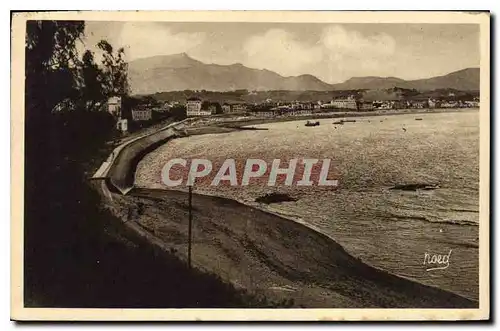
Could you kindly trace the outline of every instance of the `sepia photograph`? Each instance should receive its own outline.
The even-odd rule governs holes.
[[[12,233],[12,319],[19,320],[369,320],[476,320],[489,318],[490,46],[490,12],[88,12],[12,13]]]

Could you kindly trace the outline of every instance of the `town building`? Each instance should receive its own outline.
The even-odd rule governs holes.
[[[231,105],[227,103],[224,103],[222,106],[222,112],[225,114],[231,113]]]
[[[236,103],[232,105],[232,112],[246,112],[247,110],[247,105],[243,103]]]
[[[291,104],[288,107],[295,110],[300,110],[304,109],[305,110],[309,110],[314,108],[314,104],[309,102],[295,102]]]
[[[418,109],[420,109],[427,108],[427,102],[422,100],[412,100],[409,105],[409,108]]]
[[[459,104],[455,101],[445,101],[441,103],[440,107],[443,108],[458,108],[459,106]]]
[[[298,108],[296,109],[292,109],[288,112],[286,113],[287,115],[296,116],[311,115],[312,113],[312,109],[306,108]]]
[[[349,96],[348,98],[341,98],[332,100],[330,104],[332,106],[327,108],[349,109],[358,109],[358,106],[356,100],[353,96]]]
[[[127,132],[128,128],[128,120],[126,119],[119,119],[117,122],[117,130],[123,132]]]
[[[477,101],[465,101],[464,104],[465,107],[472,108],[478,108],[479,106],[479,102]]]
[[[393,107],[394,102],[393,101],[389,101],[385,100],[387,101],[373,101],[374,109],[386,110],[394,108]]]
[[[285,115],[286,114],[293,109],[288,105],[278,105],[278,106],[271,108],[271,110],[281,115]]]
[[[436,108],[437,106],[437,104],[435,100],[429,99],[428,100],[428,104],[429,108]]]
[[[107,111],[113,115],[119,117],[121,117],[122,102],[122,98],[118,96],[116,96],[108,98],[107,107]]]
[[[255,116],[262,117],[272,117],[278,114],[277,113],[275,110],[271,109],[253,109],[255,110],[251,110],[251,114]]]
[[[136,108],[132,109],[132,120],[135,121],[148,121],[152,119],[152,109],[150,108],[142,107],[138,107],[140,108]]]
[[[204,110],[202,110],[202,101],[198,98],[188,98],[186,102],[186,114],[188,117],[195,116],[206,116],[211,115],[211,113],[208,109]]]
[[[373,102],[361,102],[359,105],[359,110],[364,111],[370,111],[374,110],[375,106],[374,106]]]

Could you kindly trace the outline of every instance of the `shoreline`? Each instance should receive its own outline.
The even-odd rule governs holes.
[[[267,124],[300,121],[323,120],[345,118],[361,118],[387,116],[410,115],[436,114],[445,113],[457,113],[471,111],[479,111],[479,108],[438,108],[436,109],[425,109],[421,110],[415,109],[411,109],[411,111],[369,112],[340,112],[319,114],[293,116],[271,117],[260,117],[262,118],[248,117],[247,119],[235,120],[228,120],[215,121],[206,123],[193,121],[192,126],[185,128],[189,136],[207,134],[228,133],[237,131],[248,130],[267,130],[264,128],[256,128],[250,126],[258,126]],[[205,118],[200,118],[197,120],[202,120]],[[225,117],[220,116],[218,119]],[[331,123],[326,123],[330,125]]]

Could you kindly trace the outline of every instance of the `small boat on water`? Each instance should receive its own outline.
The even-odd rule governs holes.
[[[307,121],[305,125],[307,127],[319,126],[320,124],[320,122],[319,121],[313,122]]]
[[[415,120],[420,121],[423,119],[421,118],[415,118]]]
[[[353,119],[341,119],[341,120],[331,123],[334,124],[338,124],[343,125],[345,123],[353,123],[357,121]]]

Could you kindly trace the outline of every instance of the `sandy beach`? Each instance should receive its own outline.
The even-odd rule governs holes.
[[[295,307],[321,308],[364,307],[417,307],[422,308],[477,307],[477,303],[446,291],[422,285],[371,267],[354,258],[333,240],[303,225],[227,199],[195,194],[193,198],[194,213],[193,248],[193,264],[199,269],[216,274],[238,287],[246,289],[252,293],[263,295],[274,300],[292,299]],[[129,195],[115,198],[114,203],[129,222],[134,222],[160,240],[181,259],[186,260],[187,244],[187,194],[183,192],[147,189],[134,189]]]

